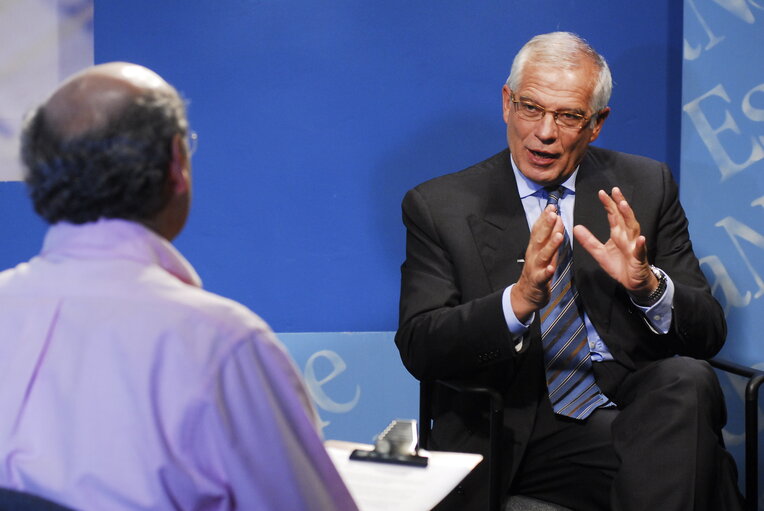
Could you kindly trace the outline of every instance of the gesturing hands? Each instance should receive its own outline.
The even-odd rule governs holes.
[[[618,282],[639,302],[648,297],[658,286],[658,280],[651,270],[647,259],[646,240],[641,234],[640,226],[631,208],[618,187],[614,187],[610,196],[603,190],[598,191],[598,196],[606,211],[610,228],[610,238],[603,245],[585,226],[577,225],[572,229],[576,239],[611,277]]]
[[[558,250],[564,238],[564,228],[561,217],[557,214],[554,206],[549,205],[544,210],[532,227],[528,246],[525,255],[525,262],[519,279],[511,291],[510,299],[515,316],[522,322],[526,322],[533,312],[543,307],[549,301],[549,293],[550,281],[554,274],[557,263]]]
[[[651,270],[647,259],[646,240],[641,234],[640,226],[631,208],[618,187],[614,187],[610,196],[603,190],[598,191],[598,196],[606,211],[610,228],[610,237],[604,245],[584,226],[578,225],[573,228],[573,233],[578,242],[585,248],[605,271],[631,294],[637,302],[644,301],[658,286],[658,280]],[[547,206],[531,229],[530,239],[525,255],[525,262],[519,279],[511,291],[511,304],[516,317],[522,322],[526,322],[533,312],[544,307],[549,299],[550,281],[554,274],[557,263],[558,248],[563,241],[564,227],[560,216],[556,214],[554,206]]]

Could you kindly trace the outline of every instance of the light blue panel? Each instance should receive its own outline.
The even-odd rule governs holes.
[[[23,116],[55,88],[61,80],[73,73],[93,63],[93,0],[3,0],[0,4],[1,15],[0,20],[0,91],[0,181],[17,181],[22,179],[22,170],[18,155],[18,145]]]
[[[724,357],[749,366],[764,368],[764,347],[761,336],[764,326],[764,174],[764,66],[761,59],[764,46],[764,6],[759,2],[740,0],[729,1],[685,0],[684,25],[683,103],[681,167],[681,197],[691,223],[690,227],[695,249],[716,296],[725,308],[729,327],[728,341],[722,353]],[[741,382],[721,374],[731,421],[725,432],[727,444],[736,456],[739,468],[743,469],[743,407]]]
[[[400,360],[394,341],[394,332],[323,332],[319,333],[278,333],[278,337],[284,343],[300,369],[324,425],[324,438],[370,443],[376,435],[395,418],[418,419],[418,382],[406,372]]]

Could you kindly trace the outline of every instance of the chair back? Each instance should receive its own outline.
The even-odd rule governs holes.
[[[0,488],[0,511],[76,511],[72,509],[35,495],[20,491],[4,488]]]

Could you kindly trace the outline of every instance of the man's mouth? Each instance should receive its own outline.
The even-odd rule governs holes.
[[[542,166],[548,166],[553,164],[560,157],[560,153],[553,153],[528,149],[530,155],[529,160],[531,164]]]
[[[549,159],[557,159],[559,155],[556,153],[551,153],[540,151],[536,151],[528,149],[534,155],[540,158]]]

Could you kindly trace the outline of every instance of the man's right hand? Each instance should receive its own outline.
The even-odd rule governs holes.
[[[549,299],[550,287],[550,281],[556,269],[558,250],[564,238],[564,228],[561,218],[556,212],[554,206],[548,205],[534,224],[531,230],[529,242],[525,255],[525,260],[522,272],[517,282],[511,290],[510,300],[513,311],[518,320],[525,323],[535,311],[546,305]]]

